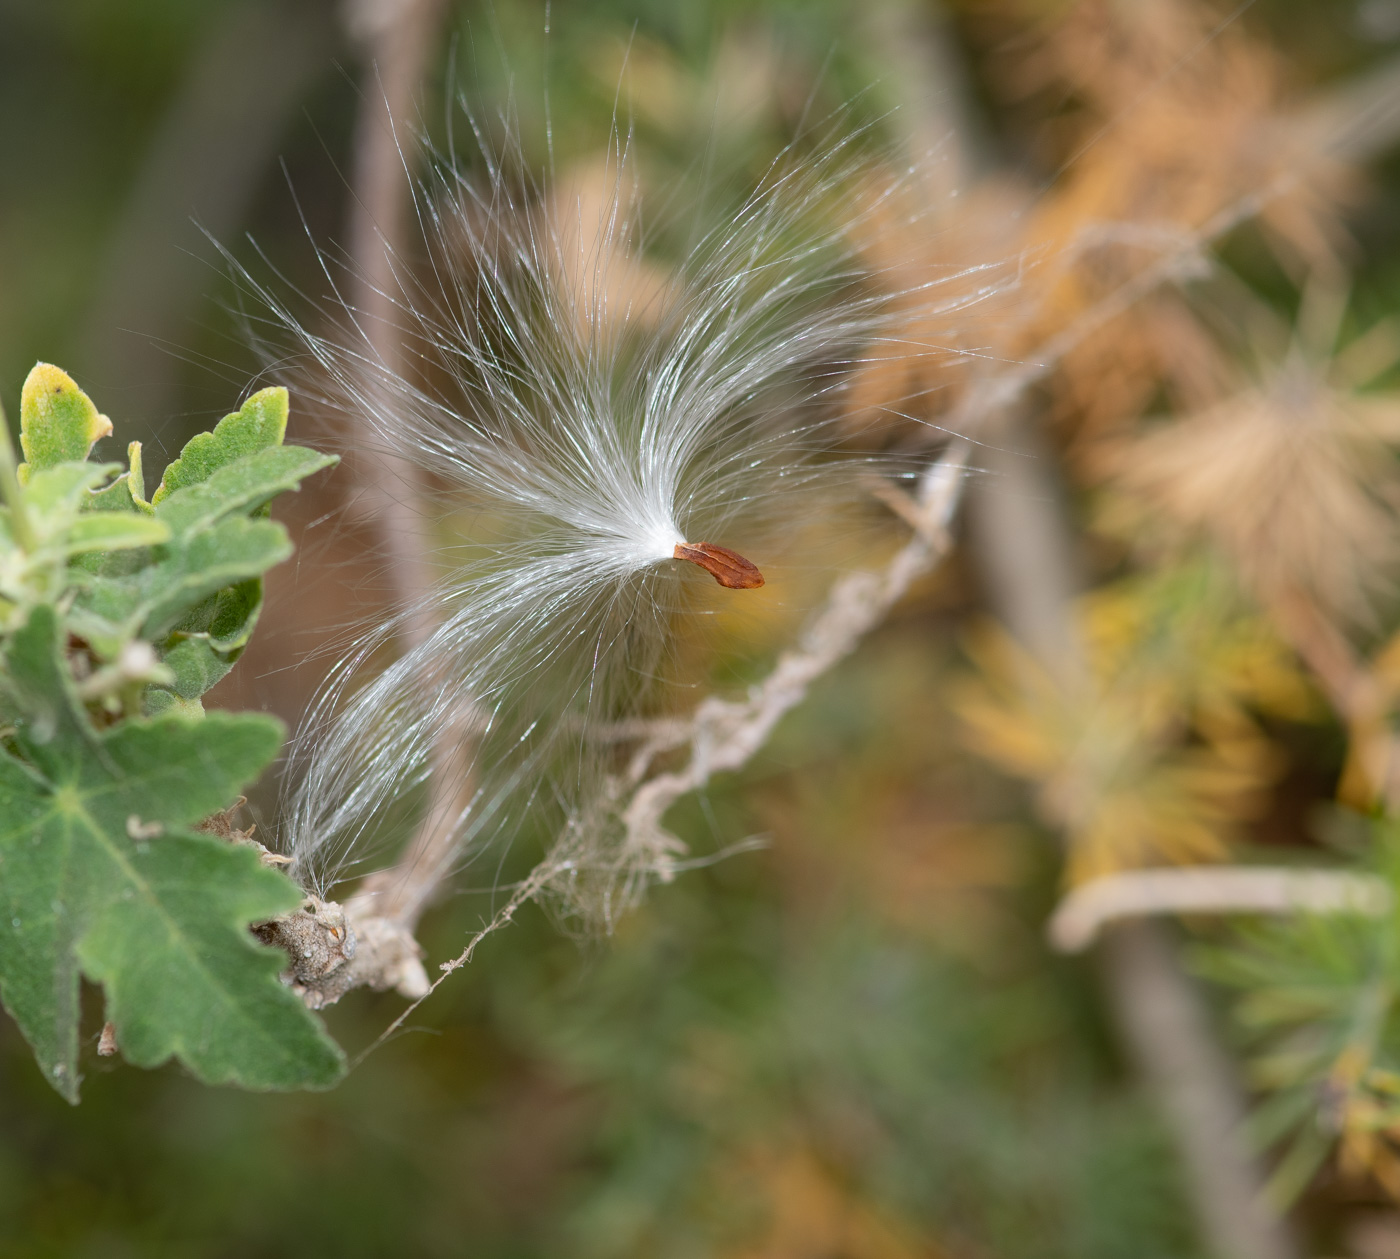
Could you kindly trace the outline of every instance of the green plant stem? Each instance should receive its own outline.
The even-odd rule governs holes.
[[[36,550],[36,538],[30,524],[24,502],[23,492],[18,480],[15,453],[3,405],[0,403],[0,491],[10,512],[11,530],[16,543],[29,555]]]

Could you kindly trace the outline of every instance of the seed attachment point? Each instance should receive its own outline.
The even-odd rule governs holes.
[[[710,543],[677,543],[674,549],[674,558],[695,563],[710,573],[721,586],[731,589],[755,589],[763,586],[765,582],[760,570],[746,558],[725,547]]]

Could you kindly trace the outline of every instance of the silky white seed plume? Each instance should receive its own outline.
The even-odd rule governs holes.
[[[374,626],[341,661],[296,741],[284,837],[301,879],[322,888],[403,838],[412,820],[406,805],[445,741],[471,740],[471,789],[454,824],[462,861],[539,813],[547,827],[586,828],[600,865],[617,832],[602,789],[609,750],[589,730],[666,708],[664,671],[676,619],[718,591],[676,548],[711,544],[696,560],[712,571],[770,555],[775,540],[849,502],[865,458],[836,433],[843,385],[864,352],[885,335],[894,284],[869,272],[850,243],[850,218],[879,199],[850,141],[831,140],[822,154],[788,152],[729,220],[656,265],[645,251],[625,146],[617,141],[589,196],[566,180],[544,189],[525,178],[517,150],[486,158],[484,174],[444,164],[416,199],[424,239],[421,266],[395,258],[398,356],[386,364],[351,306],[337,298],[304,319],[264,286],[256,294],[297,343],[288,383],[347,416],[382,449],[422,466],[433,488],[429,509],[457,524],[431,610],[437,630],[378,673],[373,670],[401,623]],[[736,568],[733,584],[762,582]]]

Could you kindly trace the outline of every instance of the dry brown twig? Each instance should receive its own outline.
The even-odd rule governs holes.
[[[388,371],[397,371],[403,352],[396,326],[398,275],[410,206],[410,170],[399,136],[413,111],[443,16],[444,0],[347,0],[342,13],[349,33],[364,48],[378,92],[366,92],[357,124],[349,244],[358,271],[353,305],[373,352]],[[329,1004],[354,987],[394,988],[412,999],[428,989],[414,932],[422,909],[445,874],[454,838],[453,821],[470,794],[468,776],[451,773],[463,758],[462,739],[439,753],[431,779],[429,807],[398,865],[369,882],[345,908],[311,896],[298,912],[268,924],[274,942],[287,949],[293,963],[286,976],[314,1009]],[[361,492],[356,507],[373,525],[391,585],[394,607],[407,610],[402,632],[408,648],[425,641],[436,625],[431,606],[433,544],[421,502],[420,476],[408,461],[379,449],[371,434],[358,434],[361,457],[351,462]],[[344,938],[314,939],[344,927]],[[325,964],[307,967],[304,958]]]
[[[663,722],[633,758],[623,779],[614,784],[614,802],[626,831],[618,860],[623,895],[604,912],[607,917],[635,899],[647,880],[669,881],[676,873],[685,845],[661,825],[667,809],[683,796],[706,785],[715,774],[740,768],[761,748],[780,719],[805,698],[810,685],[851,652],[919,578],[932,570],[951,548],[950,525],[964,487],[969,444],[959,439],[925,472],[912,505],[922,526],[879,573],[857,572],[837,581],[794,649],[783,653],[768,676],[741,701],[707,698],[683,726]],[[505,904],[474,934],[458,956],[440,966],[440,974],[364,1053],[368,1054],[396,1032],[419,1004],[454,972],[467,964],[485,938],[510,922],[521,907],[545,893],[557,879],[571,877],[578,869],[572,831],[567,828],[546,858],[512,892]],[[684,728],[691,755],[683,769],[646,778],[655,757],[664,749],[678,746],[677,735]]]
[[[943,557],[950,545],[948,529],[960,495],[970,446],[960,439],[923,474],[916,498],[902,514],[916,524],[914,535],[880,573],[857,572],[840,579],[832,588],[823,609],[803,633],[796,648],[782,654],[770,674],[740,702],[711,697],[698,706],[689,726],[690,760],[683,769],[643,780],[651,765],[652,755],[637,756],[629,770],[630,798],[620,813],[627,833],[621,860],[651,871],[664,882],[673,877],[674,853],[684,846],[661,825],[666,811],[681,797],[706,785],[715,773],[741,768],[763,745],[780,718],[804,699],[811,683],[852,651],[861,638],[879,623],[913,583]]]

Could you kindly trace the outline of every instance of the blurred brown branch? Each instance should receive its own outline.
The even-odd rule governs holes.
[[[644,880],[673,878],[683,843],[663,829],[664,813],[682,796],[705,785],[715,773],[740,769],[764,744],[776,723],[805,697],[811,684],[846,656],[920,577],[929,572],[947,553],[952,543],[948,528],[964,488],[968,445],[960,440],[922,476],[917,497],[911,504],[923,525],[879,573],[857,573],[838,580],[794,648],[782,654],[770,674],[743,701],[705,700],[687,723],[663,723],[631,761],[626,779],[615,783],[612,805],[621,816],[628,835],[615,869],[602,873],[621,878],[621,894],[606,908],[607,922],[641,892]],[[457,957],[441,965],[441,976],[392,1023],[365,1053],[384,1043],[447,976],[469,963],[481,941],[511,921],[519,908],[546,893],[557,880],[567,880],[579,874],[578,853],[567,828],[549,853],[513,891],[504,905],[474,934]],[[689,743],[691,758],[683,770],[645,778],[654,756],[662,750]]]
[[[1389,885],[1377,876],[1328,870],[1267,867],[1203,866],[1122,871],[1080,884],[1067,893],[1048,922],[1047,935],[1056,949],[1078,953],[1092,944],[1106,924],[1125,918],[1203,913],[1224,914],[1350,913],[1377,917],[1391,910],[1393,898]]]
[[[345,9],[347,27],[363,48],[371,70],[357,119],[348,245],[356,276],[351,306],[384,375],[399,375],[405,367],[396,311],[403,296],[399,268],[407,265],[412,171],[420,152],[410,126],[429,60],[435,49],[444,9],[444,0],[350,0]],[[404,631],[407,647],[417,646],[431,634],[435,622],[428,599],[435,579],[431,559],[434,549],[422,508],[420,477],[414,465],[381,449],[371,430],[350,435],[354,456],[350,464],[362,493],[355,506],[374,522],[393,595],[393,606],[405,611]],[[366,379],[373,393],[373,372]]]
[[[407,368],[396,316],[403,293],[400,268],[408,264],[412,169],[420,150],[409,126],[444,17],[445,0],[348,0],[344,12],[347,29],[364,50],[371,71],[357,120],[348,242],[355,281],[350,303],[382,375],[397,376]],[[346,964],[304,987],[309,1005],[328,1005],[353,987],[393,988],[414,999],[428,990],[414,933],[420,914],[450,866],[458,817],[471,793],[470,738],[465,724],[434,758],[425,813],[397,864],[369,878],[344,911],[356,939],[356,951]],[[434,542],[422,498],[421,475],[411,463],[382,449],[367,423],[361,432],[347,434],[347,469],[358,485],[355,509],[372,524],[390,585],[392,605],[398,611],[405,650],[429,638],[437,622],[432,602]],[[368,371],[364,383],[372,399],[379,373]]]

